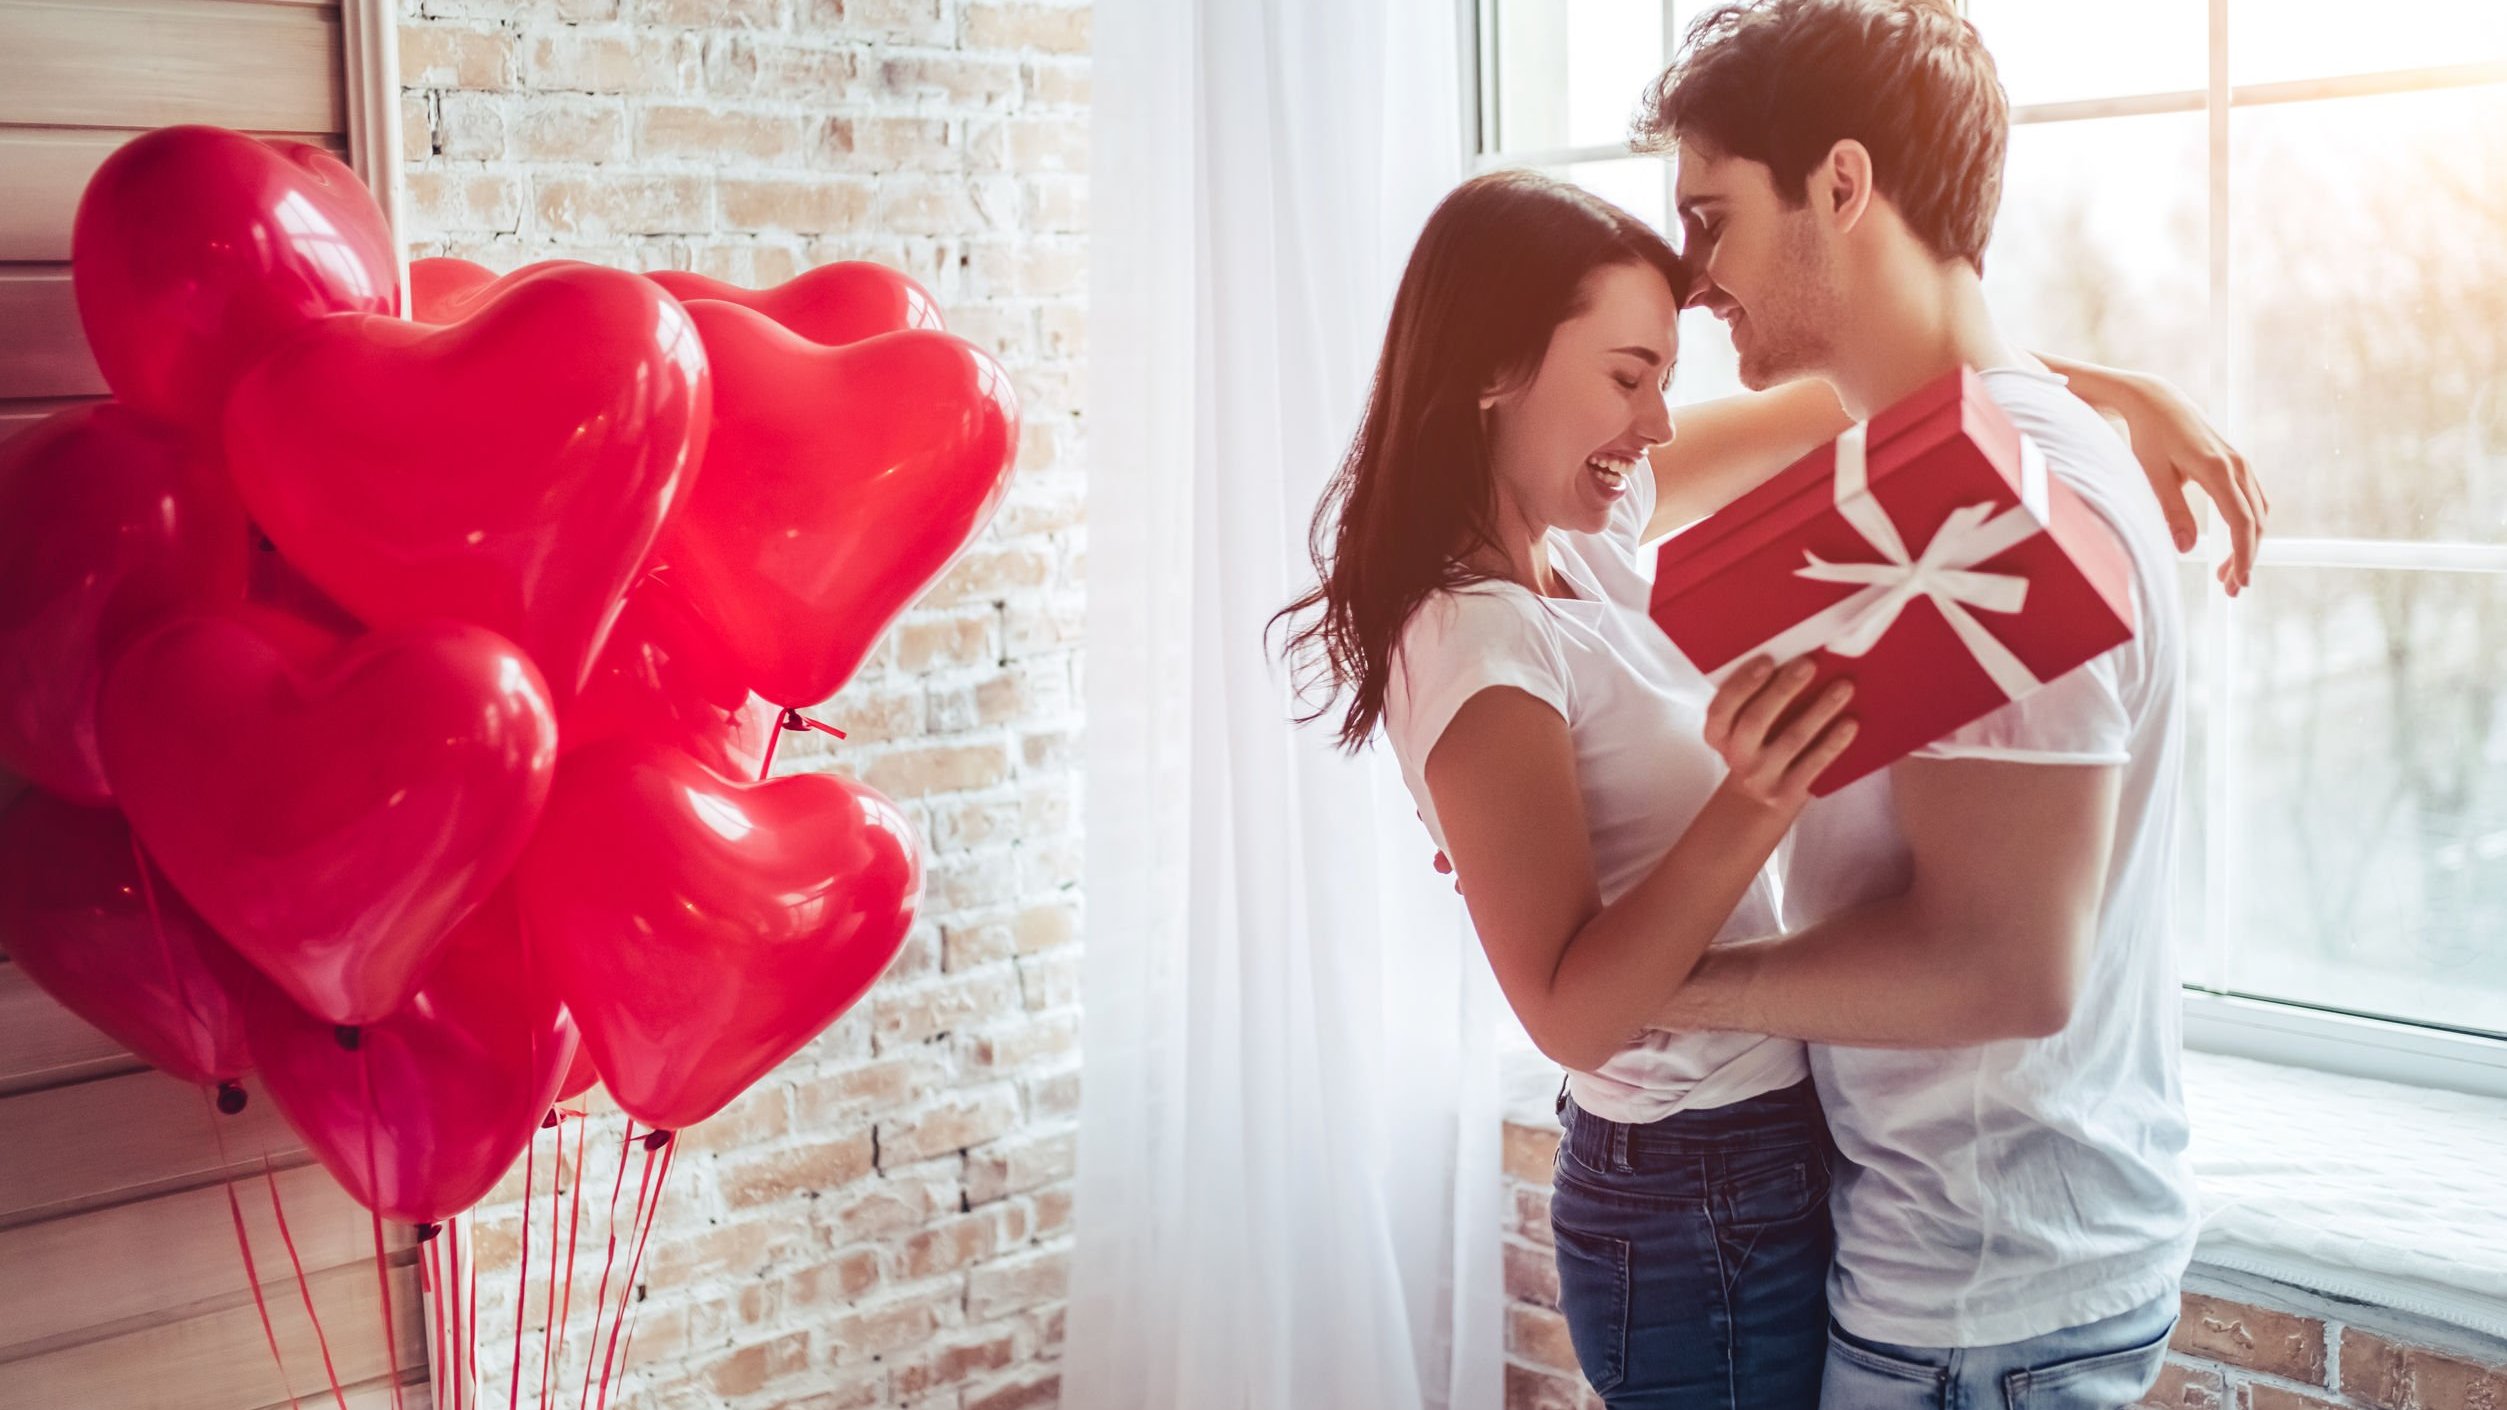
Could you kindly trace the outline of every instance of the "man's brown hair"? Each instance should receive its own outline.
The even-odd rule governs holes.
[[[1945,0],[1747,0],[1705,13],[1691,26],[1679,57],[1649,88],[1634,124],[1631,143],[1640,151],[1665,151],[1684,138],[1770,167],[1779,194],[1792,206],[1804,204],[1804,178],[1841,140],[1856,140],[1871,154],[1875,187],[1938,257],[1964,259],[1979,270],[1998,206],[2008,126],[2008,104],[1990,56],[1971,25]]]

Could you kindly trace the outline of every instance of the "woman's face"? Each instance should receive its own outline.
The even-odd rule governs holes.
[[[1670,441],[1673,434],[1665,399],[1676,351],[1678,302],[1664,276],[1648,264],[1620,264],[1597,270],[1585,279],[1584,310],[1556,327],[1537,370],[1520,384],[1484,394],[1495,477],[1502,497],[1536,534],[1552,527],[1596,533],[1605,526],[1612,506],[1628,492],[1628,475],[1650,446]]]

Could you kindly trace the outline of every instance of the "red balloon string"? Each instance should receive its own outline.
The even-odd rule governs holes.
[[[827,733],[839,739],[848,738],[843,730],[801,715],[799,711],[788,708],[782,712],[776,729],[770,732],[758,780],[762,782],[770,776],[777,745],[782,734],[787,731],[805,731],[814,730]]]
[[[596,1296],[593,1335],[597,1337],[599,1321],[606,1306],[606,1292],[617,1243],[615,1217],[618,1197],[623,1187],[623,1179],[634,1137],[635,1122],[630,1118],[626,1121],[620,1149],[618,1169],[608,1210],[608,1245],[601,1278]],[[583,1410],[589,1403],[593,1359],[587,1348],[585,1371],[578,1402],[578,1410]]]
[[[429,1364],[431,1403],[440,1406],[443,1402],[444,1371],[446,1354],[444,1311],[436,1239],[430,1234],[422,1236],[420,1266],[421,1292],[427,1298],[434,1354]]]
[[[470,1248],[467,1268],[468,1288],[467,1292],[468,1312],[466,1325],[468,1330],[467,1361],[469,1376],[466,1385],[470,1399],[475,1397],[479,1375],[478,1346],[479,1327],[477,1309],[478,1277],[474,1234]]]
[[[292,1410],[302,1410],[277,1340],[250,1245],[249,1234],[234,1186],[232,1159],[226,1146],[215,1100],[204,1085],[200,1090],[209,1127],[218,1150],[222,1185],[229,1207],[240,1257],[265,1338]],[[174,963],[143,850],[134,832],[129,839],[142,895],[163,964],[197,1034],[205,1035],[206,1029]]]
[[[370,1063],[370,1048],[361,1041],[355,1051],[364,1106],[364,1148],[369,1206],[376,1249],[376,1265],[387,1362],[390,1370],[395,1410],[403,1406],[397,1362],[397,1344],[392,1323],[388,1269],[386,1265],[380,1214],[376,1206],[382,1200],[375,1143],[375,1102]]]
[[[509,1410],[518,1410],[520,1357],[522,1353],[524,1320],[527,1307],[530,1243],[530,1215],[534,1191],[536,1143],[538,1138],[536,1128],[525,1151],[525,1188],[522,1200],[522,1223],[519,1237],[520,1259],[514,1320],[512,1365],[509,1375]]]
[[[586,1168],[585,1164],[590,1122],[586,1113],[578,1113],[577,1140],[567,1230],[567,1244],[562,1299],[556,1321],[557,1332],[553,1363],[562,1367],[571,1308],[571,1297]],[[556,1378],[557,1392],[562,1402],[562,1374]]]
[[[647,1199],[650,1190],[656,1153],[652,1145],[646,1144],[637,1198],[629,1227],[631,1248],[643,1226]],[[622,1295],[617,1314],[610,1313],[604,1298],[596,1307],[593,1335],[595,1345],[601,1340],[600,1325],[605,1318],[609,1322],[608,1353],[614,1355],[619,1322],[632,1295],[632,1276],[622,1282]],[[603,1356],[599,1396],[594,1405],[605,1404],[609,1370],[608,1356]],[[587,1381],[590,1375],[593,1346],[587,1346]],[[622,1151],[622,1174],[625,1155]]]
[[[388,1370],[395,1410],[403,1410],[404,1403],[397,1357],[396,1326],[392,1311],[390,1280],[382,1220],[379,1210],[369,1208]]]
[[[635,1294],[643,1253],[659,1211],[662,1195],[677,1148],[675,1138],[666,1141],[662,1149],[660,1172],[654,1176],[651,1202],[641,1209],[641,1226],[630,1262],[618,1320],[612,1323],[609,1350],[605,1354],[600,1392],[596,1404],[600,1410],[606,1410],[612,1358],[616,1358],[623,1388],[626,1363],[620,1353],[619,1326],[629,1321],[630,1306],[641,1310]],[[648,1144],[646,1162],[648,1175],[652,1173],[653,1151]],[[631,1347],[632,1331],[630,1326],[627,1343]]]
[[[336,1373],[326,1336],[321,1327],[304,1270],[285,1217],[269,1158],[265,1152],[263,1159],[266,1183],[275,1220],[293,1268],[308,1319],[312,1324],[322,1356],[326,1376],[339,1410],[346,1410],[346,1400]]]
[[[557,1241],[560,1222],[560,1198],[564,1163],[565,1129],[561,1118],[555,1129],[555,1148],[552,1166],[551,1205],[548,1217],[549,1248],[547,1262],[547,1286],[544,1304],[543,1355],[537,1404],[540,1410],[546,1410],[557,1301],[556,1279],[558,1266]],[[521,1313],[517,1311],[517,1326],[521,1321]]]

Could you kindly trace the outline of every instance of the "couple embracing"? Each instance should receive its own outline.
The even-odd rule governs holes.
[[[1458,187],[1430,218],[1402,278],[1363,425],[1316,515],[1318,587],[1282,614],[1350,749],[1385,733],[1511,1005],[1541,1049],[1567,1069],[1552,1208],[1563,1309],[1583,1371],[1610,1407],[2117,1406],[2137,1400],[2158,1374],[2197,1224],[2177,1075],[2178,995],[2167,921],[2183,731],[2183,639],[2167,515],[2190,476],[2237,531],[2223,587],[2242,588],[2266,502],[2240,459],[2163,383],[2016,349],[1996,331],[1980,282],[2001,185],[2008,111],[1988,53],[1946,0],[1753,0],[1705,15],[1640,108],[1639,146],[1675,157],[1685,252],[1602,200],[1533,173],[1495,172]],[[1649,621],[1640,552],[1866,417],[1963,365],[2095,514],[2132,566],[2133,640],[1826,798],[1808,788],[1855,732],[1850,684],[1803,699],[1804,666],[1763,660],[1710,684]],[[1681,307],[1722,316],[1753,394],[1667,414]]]

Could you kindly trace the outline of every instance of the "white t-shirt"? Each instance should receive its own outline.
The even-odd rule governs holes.
[[[1845,1165],[1834,1188],[1838,1248],[1831,1278],[1831,1312],[1852,1335],[1914,1346],[1980,1346],[2036,1337],[2127,1311],[2173,1291],[2190,1257],[2197,1219],[2178,1076],[2181,1009],[2169,919],[2182,745],[2182,627],[2169,534],[2145,479],[2117,435],[2056,376],[2002,369],[1984,374],[1986,391],[2044,451],[2050,471],[2089,502],[2127,545],[2134,576],[2135,639],[1918,752],[1919,756],[2120,767],[2121,792],[2095,952],[2068,1026],[2056,1036],[1957,1049],[1897,1051],[1813,1045],[1811,1066]],[[1911,869],[1886,769],[1810,805],[1779,857],[1788,929],[1906,888]]]
[[[1515,686],[1548,705],[1567,721],[1601,897],[1607,904],[1636,885],[1675,843],[1724,777],[1724,765],[1702,739],[1703,711],[1710,688],[1645,615],[1649,589],[1638,549],[1657,494],[1650,468],[1641,463],[1602,534],[1550,533],[1552,565],[1579,598],[1547,598],[1507,581],[1434,594],[1418,607],[1399,644],[1387,693],[1383,725],[1412,796],[1440,849],[1446,838],[1424,778],[1425,761],[1457,710],[1482,689]],[[1649,1031],[1595,1071],[1570,1074],[1577,1105],[1607,1119],[1643,1124],[1685,1109],[1723,1106],[1804,1080],[1808,1070],[1801,1043],[1762,1035]],[[1723,929],[1724,938],[1771,933],[1777,918],[1770,879],[1761,874]]]

